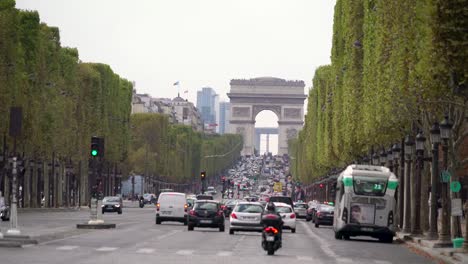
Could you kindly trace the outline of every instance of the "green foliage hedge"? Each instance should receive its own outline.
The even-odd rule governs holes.
[[[444,112],[450,113],[452,120],[458,115],[462,123],[467,113],[467,91],[461,92],[453,89],[453,73],[457,73],[458,83],[466,85],[468,54],[468,38],[466,30],[468,26],[468,0],[431,0],[413,1],[397,0],[393,1],[377,0],[337,0],[335,8],[332,46],[331,65],[321,67],[316,70],[308,102],[308,111],[304,128],[297,139],[289,142],[290,154],[294,157],[291,171],[305,182],[309,182],[318,177],[325,175],[331,168],[344,166],[361,155],[366,155],[373,146],[388,146],[408,133],[412,124],[428,134],[430,125],[436,120],[441,120]]]

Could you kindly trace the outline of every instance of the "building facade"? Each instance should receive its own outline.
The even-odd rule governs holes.
[[[230,112],[231,111],[230,104],[229,102],[221,102],[219,105],[219,123],[218,129],[219,127],[218,133],[220,134],[224,134],[229,132],[229,129]]]
[[[202,90],[197,92],[197,107],[201,114],[206,129],[209,129],[213,127],[216,128],[217,120],[217,108],[218,96],[212,88],[208,87],[204,87]]]

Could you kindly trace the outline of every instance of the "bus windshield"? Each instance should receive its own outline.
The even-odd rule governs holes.
[[[354,190],[355,194],[359,195],[378,196],[384,196],[386,191],[388,179],[370,176],[353,176],[353,182]]]

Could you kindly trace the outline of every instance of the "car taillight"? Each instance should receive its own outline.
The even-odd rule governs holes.
[[[158,203],[156,204],[157,210],[158,212],[160,209],[160,203]]]
[[[277,234],[279,232],[278,229],[277,229],[273,227],[267,227],[263,230],[267,233],[272,233]]]
[[[186,203],[184,206],[184,211],[187,212],[188,205]]]
[[[388,225],[392,225],[393,223],[393,213],[394,212],[390,211],[388,217]]]
[[[196,216],[196,212],[194,210],[190,210],[189,213],[190,215],[195,216]]]
[[[293,219],[297,216],[293,213],[293,214],[290,215],[290,218]]]
[[[317,217],[320,217],[321,216],[321,212],[319,210],[316,214]]]
[[[231,216],[232,218],[237,219],[238,219],[236,214],[234,213],[232,213]]]
[[[346,224],[348,221],[348,211],[346,207],[344,207],[342,215],[342,222],[343,220]]]

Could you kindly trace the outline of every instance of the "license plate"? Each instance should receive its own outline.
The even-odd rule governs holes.
[[[210,220],[200,220],[200,223],[205,224],[212,223],[212,221]]]
[[[274,241],[275,239],[275,237],[273,236],[267,236],[266,239],[266,241]]]
[[[361,231],[363,231],[372,232],[373,230],[373,228],[363,227],[362,226]]]
[[[161,213],[165,215],[171,215],[171,211],[162,211]]]
[[[243,217],[244,220],[256,220],[256,217],[248,216]]]

